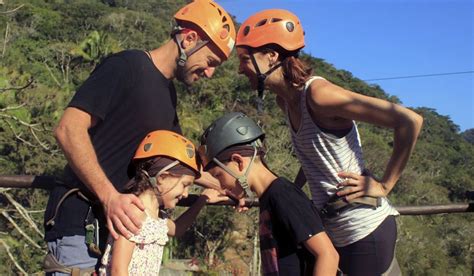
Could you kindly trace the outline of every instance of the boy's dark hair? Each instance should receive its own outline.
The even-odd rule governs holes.
[[[243,144],[241,145],[235,145],[228,148],[219,153],[215,158],[223,163],[227,162],[231,160],[232,155],[236,153],[244,157],[251,157],[254,155],[255,147],[250,144]],[[256,148],[257,152],[256,156],[257,156],[260,161],[268,168],[265,161],[266,149],[263,143],[261,147]],[[217,165],[213,160],[206,166],[205,170],[211,169]]]

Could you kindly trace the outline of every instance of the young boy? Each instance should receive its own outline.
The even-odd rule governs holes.
[[[320,218],[313,204],[301,190],[285,178],[276,176],[264,163],[265,150],[262,142],[264,134],[260,127],[252,120],[243,113],[229,113],[218,119],[208,127],[202,137],[199,153],[203,163],[204,170],[209,172],[220,181],[222,188],[231,192],[240,199],[247,197],[252,198],[254,192],[258,198],[260,207],[259,224],[260,248],[264,275],[336,275],[339,257],[329,238],[325,232]]]

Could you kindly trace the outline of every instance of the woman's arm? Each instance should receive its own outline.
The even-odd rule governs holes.
[[[111,275],[124,275],[128,276],[128,267],[132,257],[133,252],[135,247],[135,243],[128,240],[123,236],[121,234],[118,239],[114,243],[112,251],[111,268]]]
[[[313,236],[304,242],[305,247],[314,255],[316,260],[315,265],[313,271],[313,276],[320,275],[336,275],[339,261],[339,256],[336,250],[325,232],[321,232]]]
[[[214,203],[230,199],[226,196],[222,195],[219,191],[212,189],[205,189],[201,194],[201,195],[195,203],[179,217],[174,221],[168,219],[168,236],[177,237],[182,236],[195,220],[201,209],[205,206],[207,202]]]
[[[338,117],[350,120],[362,121],[379,126],[390,128],[394,130],[394,140],[393,151],[383,176],[380,182],[378,182],[370,176],[362,176],[346,172],[341,172],[338,176],[349,179],[340,184],[343,186],[352,186],[337,194],[341,196],[347,196],[348,200],[364,195],[379,196],[385,196],[391,191],[398,180],[409,158],[414,147],[422,126],[423,118],[416,113],[402,106],[383,100],[363,95],[349,91],[324,80],[315,80],[311,86],[311,91],[308,103],[312,111],[317,114],[324,114],[323,117]]]

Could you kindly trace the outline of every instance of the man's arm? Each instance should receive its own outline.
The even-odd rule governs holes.
[[[106,214],[108,227],[112,236],[117,239],[118,235],[115,228],[125,237],[130,237],[130,232],[138,233],[141,222],[137,208],[144,210],[144,206],[136,196],[131,194],[122,194],[118,192],[109,180],[100,166],[88,132],[89,128],[93,127],[97,123],[97,119],[88,113],[73,107],[68,107],[65,111],[60,121],[54,131],[55,137],[63,152],[69,164],[79,178],[97,197],[103,206]]]

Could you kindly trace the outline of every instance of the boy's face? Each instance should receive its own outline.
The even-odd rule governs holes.
[[[221,188],[232,193],[238,199],[245,198],[245,192],[239,183],[236,178],[231,175],[219,166],[214,166],[213,168],[209,169],[209,173],[214,177],[220,182]],[[223,164],[228,168],[234,172],[240,172],[239,167],[236,162],[228,162]]]

